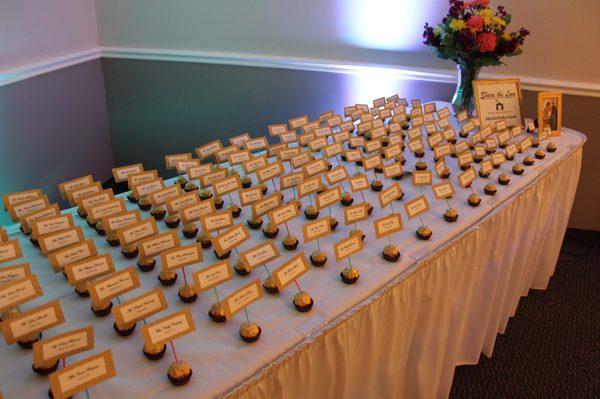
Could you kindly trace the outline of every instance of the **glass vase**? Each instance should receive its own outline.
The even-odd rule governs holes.
[[[456,65],[458,74],[456,90],[451,103],[455,115],[465,110],[467,111],[468,117],[473,117],[475,110],[475,100],[472,82],[478,78],[481,67],[460,63]]]

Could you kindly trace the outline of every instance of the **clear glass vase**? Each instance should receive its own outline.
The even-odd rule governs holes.
[[[473,117],[475,112],[475,100],[472,82],[478,78],[481,68],[482,67],[460,63],[457,66],[458,77],[456,89],[451,103],[455,115],[464,110],[467,110],[468,117]]]

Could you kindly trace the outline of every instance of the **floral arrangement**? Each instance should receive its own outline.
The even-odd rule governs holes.
[[[525,38],[531,33],[523,27],[517,32],[508,32],[507,27],[511,21],[511,15],[507,13],[503,6],[498,6],[496,11],[489,7],[489,0],[449,0],[450,7],[447,16],[435,27],[425,24],[423,36],[424,44],[436,48],[439,58],[450,59],[459,64],[465,64],[475,67],[498,65],[503,64],[501,58],[505,56],[516,56],[521,54]]]

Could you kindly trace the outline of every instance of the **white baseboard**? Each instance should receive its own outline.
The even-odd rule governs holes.
[[[204,51],[117,47],[97,47],[6,70],[0,70],[0,86],[26,79],[42,74],[101,57],[109,58],[199,63],[248,66],[352,74],[361,74],[384,73],[391,78],[398,78],[449,83],[456,83],[456,72],[452,69],[437,69],[408,66],[385,65],[370,63],[350,63],[340,60],[330,60],[307,58],[299,58],[243,53],[227,53]],[[560,91],[566,94],[594,97],[600,97],[600,84],[573,81],[557,80],[523,76],[516,76],[521,80],[523,89],[542,91]],[[483,72],[480,76],[487,79],[515,77],[507,75],[492,74]]]

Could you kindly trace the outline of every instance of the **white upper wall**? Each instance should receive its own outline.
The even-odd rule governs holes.
[[[96,0],[96,11],[101,46],[133,47],[242,53],[290,57],[326,59],[340,61],[404,65],[452,69],[452,62],[437,59],[433,53],[420,44],[423,22],[437,23],[447,11],[447,0],[219,0]],[[492,1],[492,5],[503,4],[513,15],[512,30],[524,25],[532,32],[526,44],[524,55],[506,60],[510,67],[488,69],[489,72],[548,79],[600,83],[600,55],[596,48],[600,35],[600,25],[596,21],[600,11],[600,0],[529,0]]]
[[[94,0],[0,0],[0,70],[13,68],[86,49],[97,47],[99,42],[98,37],[94,4]]]

